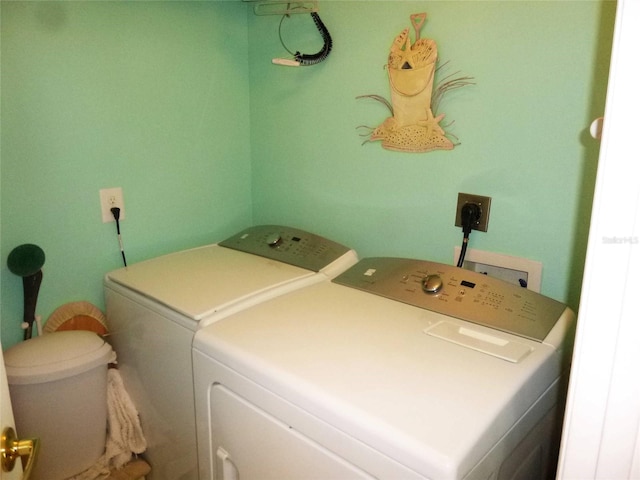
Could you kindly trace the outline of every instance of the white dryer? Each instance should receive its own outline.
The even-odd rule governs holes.
[[[148,480],[190,480],[198,478],[191,347],[195,331],[250,306],[292,290],[330,279],[358,261],[355,252],[333,241],[295,228],[268,225],[249,228],[220,243],[178,252],[128,266],[106,274],[104,284],[109,340],[118,356],[118,362],[125,384],[139,411],[148,446],[145,456],[152,468]]]
[[[559,302],[493,278],[442,264],[406,259],[369,257],[333,280],[289,293],[233,315],[197,332],[194,341],[194,364],[200,479],[232,480],[455,479],[552,479],[573,339],[574,313]]]

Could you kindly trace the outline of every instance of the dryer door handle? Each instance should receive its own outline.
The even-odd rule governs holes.
[[[237,468],[231,459],[227,451],[223,447],[218,447],[216,456],[216,460],[217,478],[223,480],[239,480],[239,473]]]

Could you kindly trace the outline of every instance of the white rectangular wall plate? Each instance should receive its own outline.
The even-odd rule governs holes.
[[[530,290],[539,293],[541,288],[542,268],[543,263],[525,258],[472,249],[466,251],[463,268],[473,271],[486,274],[501,279],[510,283],[519,284],[523,281],[526,282],[526,287]],[[457,264],[461,248],[458,246],[454,246],[454,265]]]
[[[103,223],[114,222],[115,220],[111,211],[112,207],[120,208],[120,221],[124,220],[125,216],[122,188],[120,187],[116,187],[112,188],[106,188],[99,191],[101,207],[102,221]]]

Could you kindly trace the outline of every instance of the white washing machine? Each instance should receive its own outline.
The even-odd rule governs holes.
[[[139,411],[148,446],[145,456],[153,469],[147,480],[190,480],[198,478],[191,347],[195,331],[250,306],[292,290],[330,279],[358,261],[355,252],[344,246],[319,236],[293,228],[267,225],[249,228],[218,244],[182,251],[135,264],[106,274],[104,284],[109,340],[118,356],[118,362],[125,384]]]
[[[436,263],[406,259],[372,258],[363,260],[333,280],[284,295],[238,313],[197,332],[194,341],[194,366],[200,479],[234,480],[453,479],[552,479],[572,347],[575,316],[571,310],[549,298],[484,275]]]

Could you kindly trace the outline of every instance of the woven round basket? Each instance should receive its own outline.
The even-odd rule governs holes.
[[[83,301],[78,301],[65,304],[55,310],[49,317],[43,328],[44,333],[68,330],[86,330],[94,332],[102,336],[108,333],[105,316],[97,307],[89,302]]]

